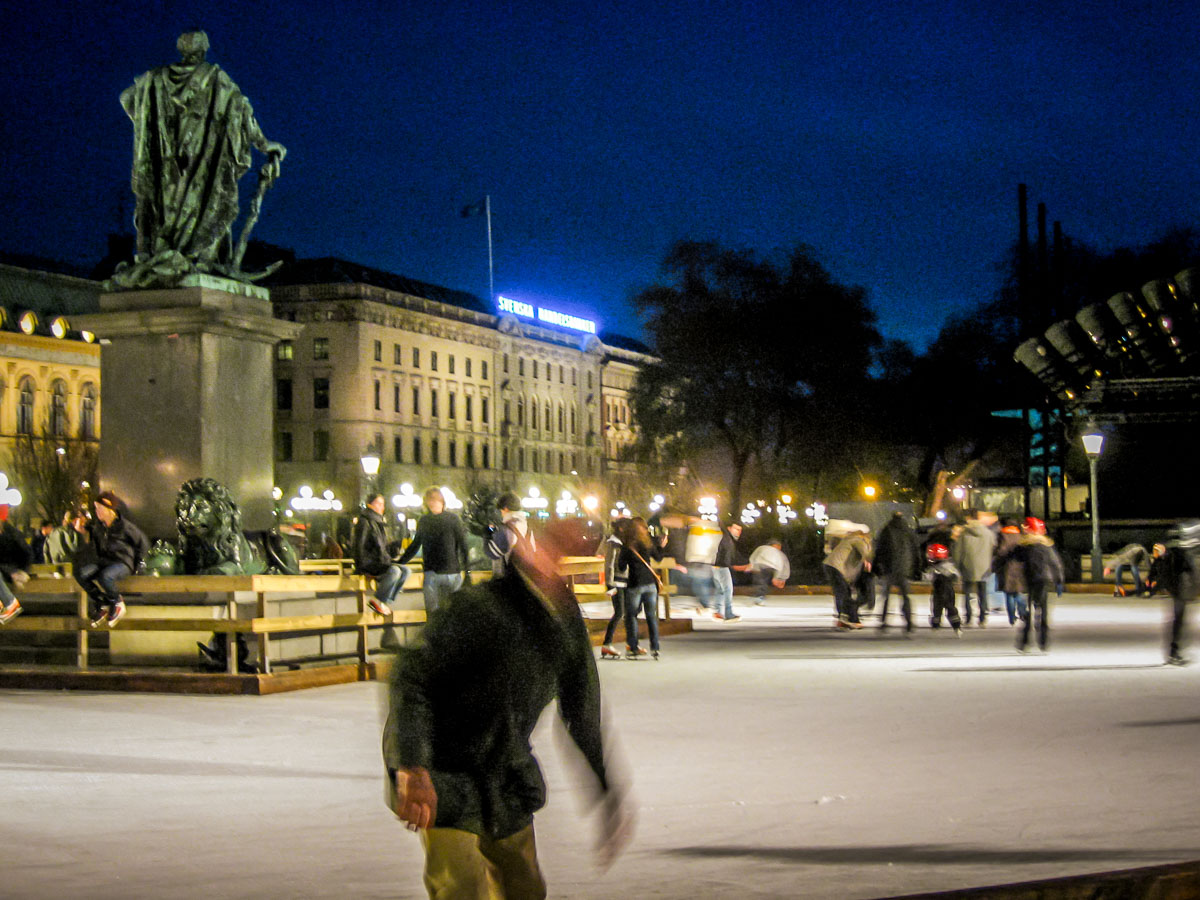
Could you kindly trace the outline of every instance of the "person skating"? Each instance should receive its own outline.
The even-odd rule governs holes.
[[[955,602],[955,586],[959,573],[950,558],[949,548],[939,542],[927,545],[926,552],[927,563],[924,575],[925,579],[931,582],[931,604],[930,627],[934,629],[940,629],[943,613],[957,637],[961,635],[961,621]]]
[[[367,603],[375,613],[391,617],[391,604],[409,577],[410,571],[408,567],[396,564],[389,549],[383,516],[387,503],[381,493],[371,493],[368,498],[357,523],[354,535],[354,555],[356,571],[376,579],[376,596],[368,598]]]
[[[756,548],[750,555],[749,564],[756,591],[755,605],[765,605],[768,587],[772,586],[781,590],[790,576],[790,563],[782,548],[780,539],[772,539]]]
[[[823,565],[834,596],[837,628],[858,629],[862,627],[858,613],[858,608],[851,595],[851,585],[855,584],[864,568],[870,570],[871,546],[865,525],[855,525],[854,529],[841,538],[825,557]]]
[[[556,697],[566,731],[594,774],[603,811],[600,849],[603,863],[611,862],[632,833],[632,817],[605,761],[599,677],[579,605],[556,571],[556,556],[547,549],[518,543],[506,575],[460,590],[432,613],[420,644],[402,649],[392,672],[383,744],[390,810],[411,830],[419,832],[425,855],[424,883],[430,898],[545,898],[546,885],[537,860],[533,815],[546,803],[546,785],[529,741],[544,708]]]
[[[605,632],[601,649],[601,659],[620,659],[620,654],[612,642],[616,627],[625,617],[625,590],[628,585],[629,570],[620,564],[620,556],[624,546],[625,534],[629,520],[623,517],[613,519],[610,533],[602,547],[604,558],[604,582],[607,594],[612,601],[613,611]]]
[[[888,628],[887,615],[892,588],[897,590],[901,599],[901,609],[907,633],[914,629],[909,592],[909,583],[916,573],[919,562],[919,551],[916,537],[903,512],[896,511],[881,531],[876,541],[872,568],[882,585],[883,594],[880,621],[880,629]]]
[[[427,615],[431,613],[454,592],[462,587],[468,564],[467,534],[462,522],[455,514],[445,510],[445,500],[440,488],[431,488],[425,492],[424,499],[429,512],[419,519],[413,540],[397,561],[397,565],[403,566],[410,561],[419,549],[423,548],[423,595]]]
[[[1200,547],[1200,521],[1193,520],[1179,523],[1170,533],[1168,541],[1159,557],[1158,574],[1158,585],[1169,593],[1172,599],[1172,617],[1168,633],[1166,661],[1168,665],[1187,665],[1187,660],[1182,654],[1187,606],[1195,598],[1200,582],[1198,578],[1197,552]]]
[[[734,613],[732,602],[733,592],[732,570],[744,571],[750,568],[748,564],[735,564],[737,549],[737,542],[742,532],[742,524],[734,522],[724,527],[717,549],[712,571],[715,589],[713,618],[729,623],[738,621],[741,617]]]
[[[527,541],[536,550],[536,540],[528,522],[528,514],[521,506],[520,500],[514,492],[506,491],[498,498],[496,503],[501,519],[500,526],[489,528],[489,536],[484,546],[485,554],[492,560],[493,576],[502,577],[507,571],[512,550],[519,541]]]
[[[650,561],[662,559],[662,547],[651,539],[645,520],[639,517],[630,519],[623,532],[624,545],[618,556],[617,567],[627,573],[627,584],[624,590],[625,600],[626,659],[636,660],[646,652],[639,647],[638,613],[643,612],[646,619],[651,655],[657,660],[660,654],[657,606],[661,582]]]
[[[953,544],[952,558],[959,573],[964,604],[963,613],[963,625],[970,625],[972,618],[971,596],[975,595],[978,606],[978,622],[980,627],[986,626],[988,611],[988,593],[986,581],[991,571],[996,539],[995,533],[981,521],[979,510],[971,508],[966,511],[967,521]]]
[[[1133,583],[1133,590],[1135,595],[1141,594],[1145,588],[1139,568],[1144,564],[1148,564],[1148,553],[1143,545],[1135,543],[1131,543],[1122,548],[1115,556],[1113,560],[1113,566],[1104,568],[1103,573],[1105,577],[1115,572],[1114,580],[1115,584],[1113,596],[1126,597],[1127,593],[1123,585],[1124,574],[1127,569],[1131,572]]]
[[[1027,593],[1022,563],[1012,555],[1021,540],[1021,529],[1012,518],[1004,520],[998,539],[992,567],[997,580],[998,588],[1004,593],[1009,625],[1015,624],[1018,618],[1024,616],[1027,606],[1021,595]]]
[[[23,612],[21,604],[12,593],[11,587],[21,588],[28,582],[30,569],[34,558],[31,549],[17,530],[8,520],[9,507],[6,503],[0,506],[0,625],[7,624]]]
[[[77,520],[76,529],[82,528],[84,538],[77,548],[73,567],[75,579],[88,594],[92,628],[106,623],[112,628],[125,615],[126,605],[116,586],[117,581],[136,572],[149,549],[149,539],[129,518],[125,503],[110,491],[104,491],[94,501],[95,518],[84,524]]]
[[[1048,648],[1048,596],[1050,587],[1054,585],[1060,597],[1064,586],[1064,569],[1053,542],[1047,535],[1044,522],[1034,517],[1027,517],[1024,522],[1022,538],[1013,554],[1022,565],[1025,582],[1028,588],[1028,608],[1019,628],[1015,647],[1022,653],[1028,647],[1030,631],[1037,619],[1037,646],[1044,651]]]

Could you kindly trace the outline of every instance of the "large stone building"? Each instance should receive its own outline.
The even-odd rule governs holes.
[[[71,329],[69,315],[74,312],[84,312],[94,305],[99,286],[88,279],[0,263],[0,470],[8,481],[25,495],[24,518],[37,518],[32,489],[14,471],[14,450],[21,441],[43,456],[52,453],[70,454],[73,463],[83,444],[94,448],[100,437],[100,347],[92,335]]]
[[[604,499],[607,477],[621,466],[620,457],[635,435],[627,396],[638,367],[651,359],[646,348],[631,339],[591,331],[592,323],[506,300],[507,311],[489,309],[480,298],[334,259],[296,260],[271,281],[271,293],[276,315],[306,326],[298,339],[278,345],[276,371],[276,480],[288,501],[306,485],[319,496],[328,490],[347,507],[373,486],[390,497],[409,484],[417,495],[430,484],[448,487],[461,498],[483,483],[516,491],[534,507],[554,511],[563,499],[567,508],[593,493]],[[374,478],[364,474],[360,460],[370,452],[380,456],[380,471]]]

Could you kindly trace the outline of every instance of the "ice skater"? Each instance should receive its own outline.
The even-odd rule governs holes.
[[[1179,523],[1171,532],[1158,566],[1159,585],[1172,596],[1172,617],[1168,633],[1167,664],[1181,666],[1189,662],[1182,654],[1187,605],[1195,598],[1198,586],[1197,571],[1197,551],[1200,546],[1200,521],[1193,520]]]
[[[1022,538],[1013,554],[1022,565],[1025,583],[1028,589],[1028,607],[1019,628],[1015,646],[1018,651],[1025,652],[1029,643],[1030,631],[1036,619],[1037,641],[1040,650],[1045,651],[1048,646],[1048,596],[1050,587],[1054,586],[1061,597],[1064,585],[1064,572],[1062,563],[1053,542],[1047,535],[1044,522],[1036,517],[1027,517],[1024,522]]]
[[[950,559],[950,551],[944,544],[932,543],[927,546],[926,551],[927,566],[924,575],[925,579],[931,582],[931,604],[930,627],[934,629],[940,628],[943,613],[956,636],[961,636],[961,621],[955,602],[955,584],[958,578],[958,570]]]

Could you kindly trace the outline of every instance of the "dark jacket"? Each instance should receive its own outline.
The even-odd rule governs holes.
[[[648,550],[644,548],[635,548],[631,546],[624,546],[618,557],[617,568],[626,570],[627,576],[627,586],[632,589],[650,584],[659,584],[655,574],[648,564],[653,560],[661,560],[663,555],[661,548],[653,547]]]
[[[1024,534],[1014,552],[1014,556],[1019,560],[1023,568],[1026,585],[1044,584],[1062,586],[1065,580],[1062,563],[1051,539],[1044,535]]]
[[[881,531],[876,542],[872,570],[881,577],[891,576],[911,580],[918,569],[919,552],[917,540],[914,532],[903,518],[893,518]]]
[[[359,517],[354,536],[354,555],[356,570],[360,573],[375,576],[383,574],[393,564],[388,545],[383,517],[372,509],[364,508]]]
[[[736,542],[728,530],[723,528],[722,531],[722,536],[717,548],[716,555],[713,563],[714,567],[723,568],[731,568],[735,563],[737,548]]]
[[[81,542],[76,552],[77,558],[99,564],[102,568],[117,563],[125,565],[132,574],[136,574],[139,566],[149,549],[150,543],[145,534],[135,525],[123,516],[118,515],[111,525],[106,527],[97,519],[90,520],[87,525],[88,542]]]
[[[430,616],[421,644],[401,649],[392,675],[389,716],[384,728],[383,753],[387,769],[418,766],[428,769],[438,797],[436,824],[500,839],[525,828],[545,802],[546,786],[530,745],[531,734],[544,708],[556,697],[567,730],[604,789],[608,789],[602,751],[599,681],[588,635],[577,603],[560,580],[543,592],[516,571],[504,577],[469,587],[453,595]]]
[[[1006,593],[1015,594],[1028,592],[1028,587],[1025,581],[1023,563],[1013,554],[1022,539],[1019,531],[1002,531],[999,535],[993,562],[993,570],[997,576],[998,589]]]
[[[1157,586],[1166,591],[1175,599],[1191,601],[1195,597],[1197,590],[1197,572],[1196,561],[1190,551],[1176,546],[1169,546],[1163,554],[1155,560],[1158,572]]]
[[[11,574],[19,570],[28,571],[34,560],[31,548],[25,541],[18,530],[9,522],[4,522],[0,531],[0,571],[6,579],[10,579]]]
[[[397,562],[402,565],[411,560],[419,548],[423,548],[423,568],[426,573],[455,574],[466,571],[468,562],[467,534],[462,521],[453,513],[444,511],[438,514],[429,513],[419,519],[413,541]]]

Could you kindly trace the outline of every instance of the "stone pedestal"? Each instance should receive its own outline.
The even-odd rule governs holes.
[[[118,292],[100,295],[100,314],[72,317],[73,326],[94,332],[101,341],[101,447],[99,465],[101,488],[112,490],[128,502],[132,517],[153,539],[175,537],[174,502],[181,483],[205,475],[227,485],[243,512],[243,527],[249,531],[271,527],[273,474],[274,344],[297,336],[301,326],[273,318],[267,290],[208,276],[193,276],[190,285],[178,288]]]

